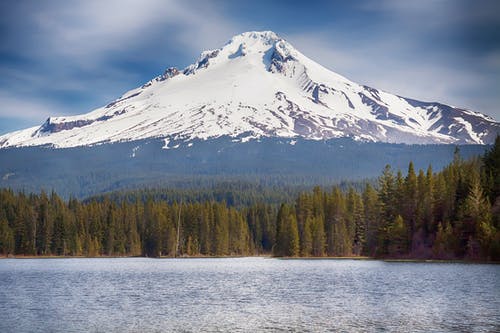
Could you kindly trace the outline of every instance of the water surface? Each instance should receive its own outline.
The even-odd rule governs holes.
[[[145,332],[190,331],[225,332],[285,331],[307,332],[336,331],[399,332],[403,331],[426,332],[500,332],[500,265],[441,263],[392,263],[380,261],[331,260],[284,260],[264,258],[188,259],[154,259],[140,258],[100,259],[0,259],[0,332]]]

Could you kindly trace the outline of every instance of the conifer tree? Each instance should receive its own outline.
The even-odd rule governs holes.
[[[312,216],[308,216],[303,227],[302,237],[301,242],[301,252],[300,250],[301,255],[306,257],[311,255],[312,254],[313,246],[313,227],[314,219]]]
[[[409,232],[413,234],[416,230],[417,199],[417,177],[414,168],[413,162],[409,162],[408,171],[404,186],[403,200],[405,209],[404,210],[404,218],[409,228]]]
[[[382,216],[384,220],[393,220],[395,216],[396,201],[395,203],[396,192],[394,176],[391,169],[390,165],[386,165],[381,176],[379,178],[379,189],[378,193],[379,197],[379,202]]]
[[[434,258],[439,259],[452,259],[454,255],[455,245],[453,232],[450,224],[448,222],[444,224],[444,227],[442,223],[438,223],[438,227],[435,240],[432,249]]]
[[[333,251],[333,255],[338,256],[347,256],[351,255],[352,251],[352,241],[349,237],[349,233],[344,219],[342,218],[335,222],[333,230],[333,244],[334,246]]]
[[[215,255],[220,256],[229,254],[229,231],[227,211],[223,209],[221,204],[215,204],[214,208],[215,218],[215,224],[214,235],[215,237],[213,246]]]
[[[278,256],[295,256],[299,255],[300,251],[299,236],[296,217],[294,212],[289,205],[283,204],[280,208],[278,215],[277,240],[274,250],[274,254]]]
[[[484,179],[485,189],[491,201],[500,196],[500,135],[497,135],[495,142],[493,146],[490,150],[486,152],[483,158],[484,168],[486,179]]]
[[[435,204],[436,200],[435,195],[435,185],[434,177],[431,164],[429,166],[426,172],[425,187],[421,187],[421,212],[423,226],[426,233],[429,234],[436,232],[435,219]]]
[[[312,219],[311,229],[312,239],[312,255],[319,257],[324,255],[326,244],[326,240],[324,224],[324,220],[322,216],[319,216]]]
[[[339,187],[333,187],[331,194],[326,198],[327,206],[325,210],[325,226],[327,249],[327,254],[330,256],[335,256],[340,255],[338,251],[343,251],[344,247],[348,245],[345,244],[345,239],[340,238],[347,238],[347,229],[345,225],[346,209],[346,200]],[[342,224],[342,226],[338,225]]]
[[[366,226],[364,212],[364,205],[362,200],[360,196],[356,193],[354,197],[354,202],[355,202],[353,214],[354,225],[353,248],[353,254],[360,256],[366,243]]]
[[[391,237],[389,241],[389,245],[388,252],[390,256],[398,256],[403,255],[408,253],[407,227],[401,215],[397,215],[397,216],[390,229]]]
[[[1,220],[0,221],[0,253],[4,255],[8,255],[13,253],[14,249],[14,235],[12,230],[9,226],[7,220],[3,219]]]
[[[380,226],[379,227],[380,219],[380,205],[378,201],[377,193],[373,187],[368,183],[365,187],[363,194],[364,210],[365,221],[366,239],[365,248],[363,252],[368,255],[374,255],[377,251],[378,233]]]
[[[490,247],[496,232],[491,222],[491,218],[490,205],[481,188],[478,173],[473,178],[469,193],[464,203],[461,218],[462,223],[461,224],[462,229],[461,236],[461,246],[465,245],[468,250],[467,255],[472,258],[480,256],[488,256],[490,252]],[[477,253],[481,251],[483,253]]]

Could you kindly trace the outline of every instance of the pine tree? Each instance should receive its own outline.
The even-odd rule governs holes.
[[[338,256],[350,256],[352,253],[352,242],[349,237],[349,233],[344,219],[342,218],[335,222],[333,230],[333,245],[334,243],[333,255]]]
[[[380,219],[380,206],[377,193],[369,183],[367,183],[363,195],[365,223],[366,237],[365,248],[363,252],[368,255],[374,255],[377,251],[378,233],[380,226],[379,227]]]
[[[407,227],[401,215],[398,215],[390,229],[390,233],[391,235],[389,241],[389,246],[388,251],[390,256],[397,256],[406,255],[408,252],[408,244],[407,233],[408,235]]]
[[[209,255],[211,251],[211,246],[210,242],[211,238],[211,218],[213,214],[212,211],[212,207],[209,203],[205,203],[201,208],[200,217],[200,253],[204,255]]]
[[[454,256],[455,244],[455,240],[451,226],[448,222],[443,226],[442,222],[438,224],[438,228],[432,250],[434,258],[439,259],[452,259]]]
[[[229,254],[229,231],[227,211],[221,204],[215,204],[214,208],[215,218],[215,224],[214,235],[215,237],[213,246],[215,255],[220,256]]]
[[[52,215],[50,210],[50,206],[49,199],[43,190],[40,195],[39,201],[37,209],[38,213],[37,220],[38,218],[37,238],[37,242],[38,254],[45,255],[50,254],[51,240],[53,225]]]
[[[117,216],[116,215],[116,209],[113,203],[108,203],[106,221],[106,231],[104,241],[104,250],[105,254],[109,255],[113,255],[114,253],[115,232]]]
[[[300,242],[301,252],[304,255],[310,255],[311,249],[311,243],[312,239],[310,227],[306,225],[308,219],[312,218],[314,211],[314,197],[307,193],[300,193],[296,201],[295,210],[296,216]],[[318,187],[314,189],[318,192]]]
[[[293,256],[298,256],[300,252],[299,240],[299,236],[298,231],[297,222],[294,214],[290,214],[287,219],[287,234],[288,232],[287,241],[287,250],[285,251],[285,255],[288,256],[295,257]]]
[[[354,202],[355,202],[353,214],[354,223],[354,227],[353,252],[354,254],[359,256],[362,252],[366,242],[366,227],[364,213],[364,205],[362,200],[360,196],[356,193],[354,197]]]
[[[487,257],[490,253],[490,248],[494,238],[496,231],[491,222],[491,218],[490,205],[481,188],[478,173],[473,178],[469,193],[464,203],[461,220],[463,221],[462,225],[462,244],[466,244],[468,251],[467,255],[472,258],[479,257]],[[477,249],[476,241],[480,247]]]
[[[324,220],[322,216],[319,216],[312,219],[311,229],[312,237],[312,254],[318,257],[324,255],[326,244],[326,238],[324,224],[323,220]]]
[[[388,254],[389,250],[388,248],[391,235],[390,233],[399,207],[401,207],[398,196],[401,192],[402,182],[402,177],[400,172],[398,172],[397,180],[395,179],[390,166],[387,164],[382,174],[379,178],[379,182],[378,201],[380,205],[379,210],[380,210],[381,220],[379,224],[377,244],[377,255],[384,255]]]
[[[301,249],[300,254],[301,252],[301,256],[311,256],[313,248],[313,227],[314,219],[312,216],[308,216],[304,225],[302,234]]]
[[[280,208],[278,213],[277,232],[277,241],[274,248],[273,253],[277,256],[298,256],[300,252],[299,235],[298,231],[297,222],[294,211],[290,206],[283,204]]]
[[[14,249],[14,235],[12,230],[9,226],[7,220],[3,219],[1,220],[0,221],[0,252],[4,255],[8,255],[13,253]]]
[[[500,195],[500,135],[497,135],[495,142],[493,146],[490,150],[486,152],[483,158],[484,167],[484,175],[483,182],[486,192],[491,202],[495,202]]]
[[[330,256],[336,256],[340,255],[339,252],[343,252],[344,247],[349,246],[345,244],[348,235],[344,220],[346,217],[346,200],[339,187],[333,187],[331,194],[326,198],[327,205],[325,209],[325,226],[327,249],[327,254]],[[342,223],[342,227],[338,225]]]
[[[434,177],[431,164],[429,166],[426,173],[425,186],[421,186],[421,193],[420,197],[421,212],[423,227],[427,234],[430,234],[436,231],[435,218],[435,204],[436,200],[435,195],[435,185]]]
[[[381,176],[379,178],[379,192],[378,190],[380,208],[382,217],[384,221],[393,221],[395,217],[396,213],[396,208],[398,207],[396,199],[396,186],[394,176],[391,169],[390,165],[386,165]]]

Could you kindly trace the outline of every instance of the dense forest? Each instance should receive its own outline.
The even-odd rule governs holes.
[[[363,188],[338,186],[328,189],[318,187],[290,198],[290,192],[279,193],[279,188],[264,190],[263,194],[229,186],[214,196],[205,193],[151,190],[112,194],[81,201],[73,198],[65,201],[55,193],[27,194],[6,189],[0,190],[0,253],[4,255],[125,256],[215,256],[272,254],[278,256],[368,256],[388,258],[419,258],[500,260],[500,137],[496,138],[495,146],[481,157],[463,160],[457,149],[453,161],[440,172],[435,173],[430,165],[427,170],[415,170],[413,163],[409,164],[407,172],[394,171],[387,165],[375,184],[365,183]]]
[[[395,169],[405,170],[410,160],[414,161],[416,168],[425,168],[431,163],[436,170],[440,170],[452,160],[454,147],[450,145],[411,145],[356,141],[350,138],[340,138],[328,140],[316,140],[273,138],[235,142],[243,138],[224,136],[216,139],[185,142],[181,140],[171,140],[170,145],[178,148],[172,149],[162,149],[165,144],[164,139],[150,139],[73,148],[57,149],[46,147],[27,147],[0,149],[0,188],[10,188],[16,191],[39,193],[42,188],[49,192],[53,190],[66,201],[72,196],[78,199],[82,199],[108,192],[128,190],[137,190],[154,187],[176,189],[209,190],[222,184],[246,182],[266,188],[280,188],[274,193],[281,197],[289,187],[311,189],[315,185],[330,186],[344,180],[375,179],[387,163]],[[490,147],[483,145],[461,145],[461,155],[466,158],[483,154]]]

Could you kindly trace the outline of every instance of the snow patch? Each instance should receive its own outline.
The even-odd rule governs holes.
[[[164,146],[163,144],[162,149],[170,149],[168,145],[169,145],[170,141],[170,140],[166,138],[162,141],[164,141]]]
[[[137,146],[133,148],[132,149],[132,153],[130,155],[131,158],[135,158],[137,150],[138,151],[140,147],[141,146]]]

